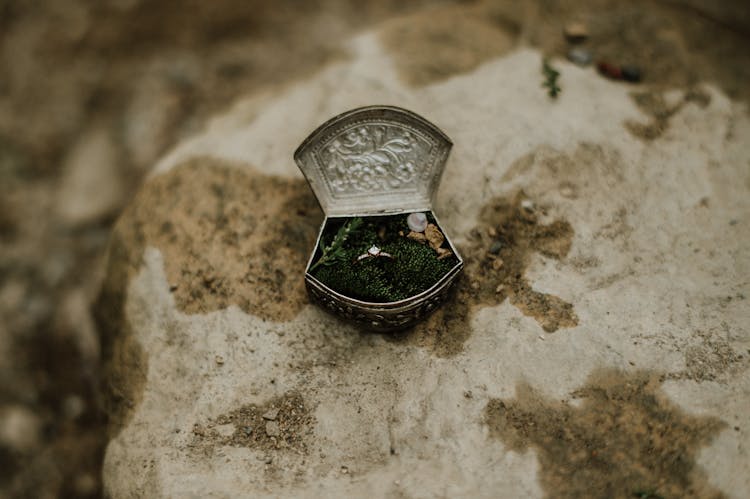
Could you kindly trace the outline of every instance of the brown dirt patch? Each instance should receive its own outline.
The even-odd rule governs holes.
[[[694,464],[697,454],[726,424],[715,418],[689,416],[671,403],[661,391],[657,375],[647,372],[628,374],[613,370],[602,370],[592,374],[584,387],[572,393],[571,398],[583,400],[578,408],[566,401],[548,400],[528,384],[518,384],[515,398],[511,400],[490,400],[485,411],[485,420],[491,435],[502,440],[510,449],[520,452],[532,447],[537,453],[540,464],[540,480],[549,497],[570,498],[588,497],[617,498],[648,497],[718,498],[724,496],[707,483],[705,474]]]
[[[544,208],[533,205],[522,190],[512,197],[495,199],[486,205],[480,215],[480,224],[470,233],[470,243],[460,249],[465,262],[465,274],[457,284],[451,301],[413,329],[398,337],[431,349],[438,355],[452,355],[461,351],[468,336],[471,312],[478,307],[498,305],[507,299],[523,313],[537,320],[544,331],[551,333],[561,328],[573,327],[579,323],[573,305],[555,296],[535,291],[524,274],[530,262],[532,254],[536,252],[553,259],[562,259],[569,253],[574,231],[568,222],[560,219],[545,225],[539,221],[539,216],[544,214]]]
[[[548,224],[539,223],[539,216],[544,214],[544,208],[531,205],[525,208],[523,204],[530,201],[522,190],[511,199],[496,199],[485,207],[480,216],[481,225],[474,230],[474,244],[469,250],[471,258],[467,265],[467,274],[474,277],[471,286],[476,303],[483,305],[496,305],[505,296],[526,315],[535,318],[546,332],[553,332],[562,327],[573,327],[579,322],[572,305],[555,296],[534,291],[524,274],[533,253],[537,252],[549,258],[562,259],[569,253],[574,230],[566,220],[556,220]]]
[[[715,82],[731,97],[747,100],[750,95],[750,52],[736,49],[748,44],[750,37],[750,8],[746,2],[723,2],[708,4],[704,2],[588,0],[573,2],[561,0],[536,0],[521,3],[509,0],[485,0],[458,7],[450,5],[435,8],[398,21],[383,32],[385,45],[392,51],[403,78],[414,85],[423,85],[471,70],[486,60],[499,56],[517,44],[528,44],[539,48],[546,54],[564,58],[570,47],[562,35],[565,23],[582,20],[588,25],[589,37],[584,46],[592,50],[596,58],[620,64],[633,64],[642,68],[643,82],[654,88],[692,88],[701,82]]]
[[[279,321],[292,319],[307,301],[302,277],[307,256],[314,243],[322,216],[314,198],[304,180],[288,180],[260,174],[228,163],[210,159],[194,159],[148,181],[115,226],[109,250],[107,278],[95,309],[102,334],[102,355],[104,367],[105,409],[109,416],[112,430],[116,431],[126,423],[140,399],[148,368],[141,346],[134,340],[123,314],[127,290],[132,277],[141,269],[143,251],[147,247],[156,247],[162,252],[167,276],[178,307],[186,313],[204,313],[235,305],[247,312],[266,319]]]
[[[475,14],[473,9],[468,8],[464,5],[456,6],[451,5],[427,9],[410,16],[403,17],[388,23],[381,33],[381,38],[385,46],[392,52],[401,75],[409,84],[419,86],[444,79],[453,75],[471,71],[487,60],[500,56],[514,47],[516,43],[515,37],[518,27],[511,22],[503,29],[498,29],[498,25],[491,20]]]
[[[163,254],[166,274],[179,309],[187,313],[205,313],[235,304],[248,313],[267,319],[280,321],[292,319],[307,301],[302,277],[305,264],[315,240],[323,215],[304,180],[291,180],[259,174],[225,162],[204,158],[189,161],[147,183],[114,229],[119,237],[139,255],[146,246],[157,247]]]
[[[710,95],[697,89],[690,89],[676,104],[668,105],[662,93],[658,92],[634,92],[630,95],[638,107],[652,119],[647,123],[642,123],[635,121],[625,121],[625,127],[635,136],[649,141],[660,137],[668,128],[670,119],[686,104],[692,102],[705,108],[710,102]]]
[[[195,444],[206,450],[221,446],[247,447],[267,451],[288,451],[304,454],[308,452],[307,441],[313,430],[314,419],[302,396],[296,392],[290,392],[275,398],[262,405],[246,405],[204,423],[195,423],[193,430]]]

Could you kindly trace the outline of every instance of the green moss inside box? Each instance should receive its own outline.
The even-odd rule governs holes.
[[[361,224],[344,243],[340,257],[329,265],[320,265],[311,270],[311,274],[333,290],[350,297],[369,302],[381,303],[399,301],[416,295],[430,288],[455,267],[459,260],[453,255],[439,260],[436,253],[429,245],[405,237],[410,231],[406,221],[406,214],[400,215],[363,217]],[[353,218],[329,219],[322,233],[321,243],[315,252],[314,263],[320,259],[324,247],[332,242],[340,228]],[[380,250],[393,256],[393,258],[368,258],[358,261],[358,256],[366,253],[371,246],[377,246]],[[433,214],[427,213],[429,223],[436,224]]]

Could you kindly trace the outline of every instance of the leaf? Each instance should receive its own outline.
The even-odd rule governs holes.
[[[314,270],[321,265],[330,266],[344,258],[343,246],[349,237],[359,229],[363,222],[362,218],[356,217],[348,221],[340,227],[330,245],[323,247],[322,254],[318,261],[311,266],[310,271]]]
[[[548,59],[543,59],[542,71],[545,77],[545,81],[541,84],[548,89],[548,95],[553,98],[556,98],[561,91],[561,88],[557,84],[557,80],[560,75],[559,71],[555,70],[549,63]]]

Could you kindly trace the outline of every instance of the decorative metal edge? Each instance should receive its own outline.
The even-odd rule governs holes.
[[[439,185],[446,161],[453,144],[449,137],[436,126],[417,114],[397,106],[373,105],[354,109],[340,114],[328,120],[309,135],[294,152],[294,159],[311,187],[325,215],[336,216],[373,215],[391,213],[422,211],[429,209]],[[390,123],[411,131],[431,143],[430,155],[424,159],[430,166],[429,176],[425,183],[426,192],[416,195],[412,192],[406,193],[395,188],[392,193],[384,192],[347,197],[338,200],[332,195],[327,176],[321,172],[317,156],[320,148],[334,135],[339,134],[342,130],[361,124],[371,123],[379,120]]]
[[[328,311],[342,318],[353,322],[371,330],[386,332],[408,328],[425,318],[437,309],[447,299],[452,286],[459,275],[463,265],[459,263],[457,267],[426,292],[401,302],[393,302],[386,305],[391,305],[396,303],[409,302],[393,308],[383,307],[372,307],[370,303],[351,299],[332,291],[310,275],[306,273],[306,287],[311,300],[319,304]]]

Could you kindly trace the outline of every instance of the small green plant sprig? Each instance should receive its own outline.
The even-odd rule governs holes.
[[[664,497],[650,490],[637,490],[633,492],[633,497],[640,499],[664,499]]]
[[[542,69],[545,79],[542,86],[548,88],[548,95],[552,98],[556,98],[561,91],[561,89],[557,83],[560,73],[550,65],[548,59],[544,59]]]
[[[349,237],[359,229],[363,222],[362,218],[356,217],[350,220],[341,227],[337,232],[333,240],[328,246],[324,246],[321,257],[310,267],[310,272],[322,265],[329,266],[345,258],[344,245]]]

